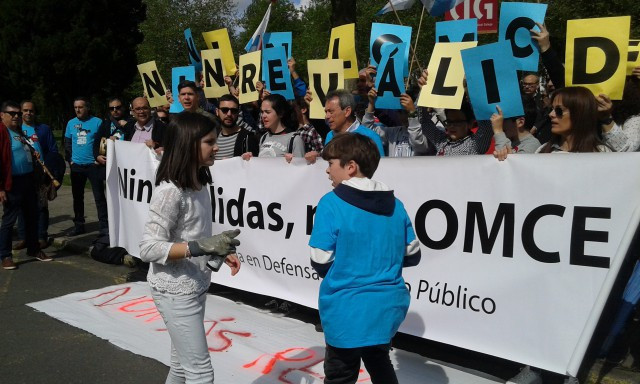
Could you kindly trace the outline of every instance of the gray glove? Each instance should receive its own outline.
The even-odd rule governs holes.
[[[239,229],[229,231],[225,231],[217,235],[188,242],[188,245],[191,256],[201,256],[205,255],[220,256],[224,257],[235,252],[236,246],[240,245],[240,241],[234,238],[241,234]]]

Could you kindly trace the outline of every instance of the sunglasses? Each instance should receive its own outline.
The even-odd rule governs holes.
[[[114,106],[108,108],[113,111],[120,110],[122,109],[122,105],[118,106]]]
[[[226,114],[231,111],[232,114],[237,114],[239,113],[239,109],[237,108],[219,107],[221,108],[217,108],[224,114]]]
[[[17,116],[17,117],[21,118],[23,115],[23,113],[19,111],[6,111],[2,112],[5,113],[9,114],[12,118]]]
[[[560,106],[557,106],[553,108],[553,110],[557,118],[562,118],[564,114],[569,112],[567,109],[566,113]]]

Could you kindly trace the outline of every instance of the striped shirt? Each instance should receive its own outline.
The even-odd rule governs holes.
[[[234,148],[235,144],[239,131],[236,132],[229,135],[225,135],[221,132],[217,139],[217,144],[219,149],[215,156],[215,160],[220,160],[230,158],[232,158],[234,154]]]

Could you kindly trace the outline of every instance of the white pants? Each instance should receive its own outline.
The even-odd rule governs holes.
[[[204,328],[204,318],[206,299],[206,292],[199,295],[195,294],[189,295],[178,295],[158,292],[151,288],[153,300],[163,318],[171,339],[171,353],[170,368],[166,384],[209,384],[214,382],[214,374]]]

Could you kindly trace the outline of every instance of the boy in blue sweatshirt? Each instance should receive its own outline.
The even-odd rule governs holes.
[[[319,310],[326,341],[325,372],[325,383],[356,383],[362,359],[373,383],[398,383],[389,355],[391,338],[395,335],[408,310],[410,297],[402,276],[402,268],[417,265],[421,258],[420,249],[409,217],[403,205],[385,184],[371,179],[379,163],[380,155],[374,142],[366,136],[350,133],[337,135],[324,149],[322,157],[330,163],[327,172],[335,190],[324,195],[317,206],[314,225],[309,244],[311,248],[311,264],[322,278],[319,295]]]

